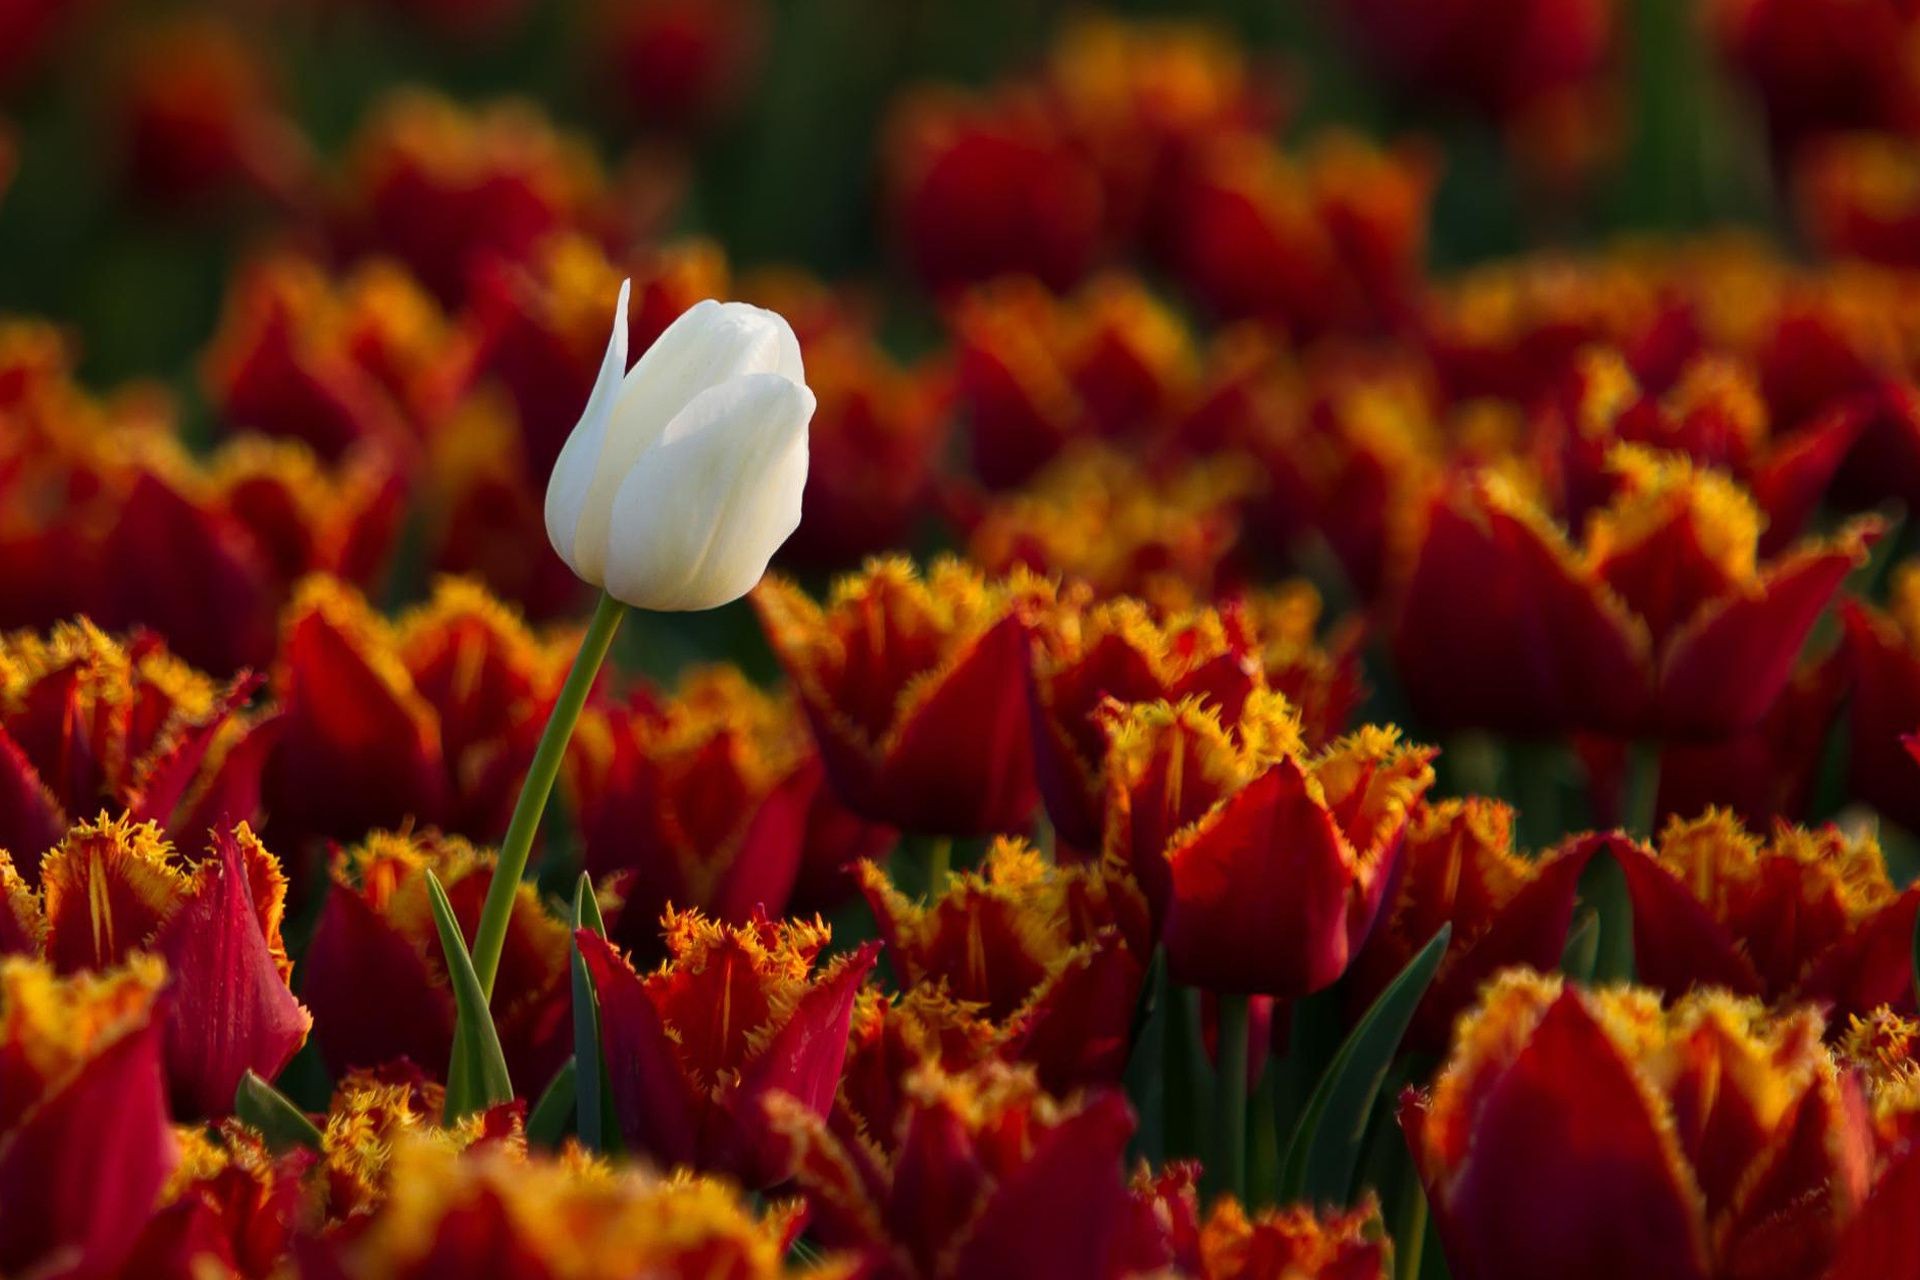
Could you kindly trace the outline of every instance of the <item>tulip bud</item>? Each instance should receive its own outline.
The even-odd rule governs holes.
[[[741,303],[700,302],[680,316],[626,373],[628,286],[623,283],[609,346],[586,409],[558,457],[547,492],[545,514],[551,544],[577,575],[629,605],[656,610],[704,610],[743,596],[760,579],[772,555],[798,525],[808,465],[808,426],[816,401],[805,384],[798,342],[787,323],[775,313]]]

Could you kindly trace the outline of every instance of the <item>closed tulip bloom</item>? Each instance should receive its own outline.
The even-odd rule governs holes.
[[[628,286],[623,285],[606,355],[583,416],[560,453],[547,491],[545,514],[551,544],[577,575],[625,603],[654,610],[683,611],[715,608],[745,594],[761,577],[769,559],[798,525],[808,465],[808,426],[816,400],[804,383],[799,342],[777,314],[745,304],[702,301],[687,311],[626,371]]]

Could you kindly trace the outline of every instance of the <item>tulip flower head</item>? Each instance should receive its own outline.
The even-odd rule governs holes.
[[[581,420],[560,452],[546,495],[545,518],[551,544],[577,575],[630,606],[669,611],[708,610],[742,596],[760,579],[772,555],[798,525],[808,460],[808,427],[816,400],[805,384],[799,345],[789,325],[777,314],[742,303],[699,302],[668,327],[628,373],[626,367],[628,285],[623,285],[604,362]]]

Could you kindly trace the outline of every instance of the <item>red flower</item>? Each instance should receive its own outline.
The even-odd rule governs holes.
[[[1425,155],[1383,153],[1353,136],[1332,133],[1318,140],[1300,161],[1281,154],[1268,139],[1256,135],[1225,137],[1208,149],[1179,195],[1170,265],[1185,286],[1207,308],[1228,319],[1259,318],[1301,339],[1339,332],[1371,332],[1398,327],[1410,314],[1424,256],[1429,202],[1436,168]]]
[[[193,1275],[199,1271],[262,1280],[274,1274],[296,1241],[296,1232],[311,1226],[305,1178],[317,1160],[313,1154],[299,1147],[275,1157],[260,1136],[237,1121],[227,1121],[211,1137],[205,1128],[182,1128],[175,1133],[183,1149],[180,1168],[168,1186],[159,1209],[147,1225],[127,1264],[128,1274]]]
[[[764,0],[601,0],[597,15],[600,45],[611,84],[626,97],[637,120],[651,129],[685,131],[714,121],[738,104],[759,70],[772,21]]]
[[[1082,582],[1101,594],[1134,593],[1155,601],[1178,602],[1197,596],[1208,600],[1240,576],[1234,557],[1241,536],[1237,502],[1250,488],[1245,468],[1226,458],[1165,469],[1155,468],[1120,451],[1086,445],[1066,453],[1035,477],[1030,489],[995,496],[969,521],[968,556],[973,562],[998,573],[1021,567]]]
[[[1099,172],[1067,136],[1054,112],[1032,95],[1008,92],[993,99],[970,99],[948,90],[912,96],[890,125],[885,158],[889,201],[912,268],[930,289],[945,290],[1007,274],[1033,275],[1054,288],[1065,288],[1086,273],[1103,249],[1105,212]]]
[[[960,1076],[924,1068],[909,1083],[908,1103],[892,1131],[873,1144],[839,1138],[815,1115],[789,1101],[774,1105],[773,1122],[794,1146],[794,1177],[811,1211],[810,1225],[828,1246],[856,1252],[875,1275],[900,1280],[948,1275],[1007,1277],[1011,1280],[1104,1280],[1118,1261],[1119,1231],[1132,1212],[1121,1163],[1134,1121],[1118,1091],[1093,1089],[1059,1104],[1042,1092],[1032,1074],[990,1063]]]
[[[275,835],[296,841],[313,835],[349,840],[375,828],[400,826],[411,818],[484,839],[505,830],[512,802],[562,675],[562,656],[534,637],[516,615],[469,582],[442,580],[430,601],[390,625],[340,582],[316,577],[303,584],[283,623],[283,641],[271,684],[283,710],[282,733],[268,761],[264,786]]]
[[[762,692],[731,666],[689,673],[672,700],[590,711],[576,735],[571,759],[585,864],[597,884],[622,900],[610,934],[618,946],[658,958],[661,914],[670,906],[700,911],[725,924],[745,924],[758,910],[777,917],[786,913],[806,855],[809,818],[823,780],[800,717],[790,701]]]
[[[1820,1003],[1839,1013],[1863,1014],[1884,1003],[1909,1012],[1914,1008],[1910,947],[1920,890],[1895,891],[1879,850],[1870,838],[1852,839],[1831,826],[1812,831],[1779,825],[1767,843],[1751,835],[1728,813],[1713,810],[1692,822],[1670,821],[1653,852],[1624,844],[1617,849],[1633,902],[1636,969],[1641,980],[1673,992],[1710,985],[1773,1002],[1791,1000]]]
[[[378,834],[334,856],[329,889],[302,967],[302,995],[314,1012],[316,1041],[324,1059],[337,1074],[407,1059],[429,1079],[439,1079],[450,1059],[455,1006],[429,901],[425,873],[431,869],[440,879],[470,946],[491,877],[492,858],[451,836]],[[571,1050],[567,929],[544,908],[532,885],[525,884],[514,899],[491,1008],[512,1079],[522,1096],[536,1096]]]
[[[1103,819],[1107,735],[1098,714],[1107,698],[1123,703],[1194,698],[1209,702],[1226,721],[1237,721],[1247,696],[1262,685],[1261,669],[1238,617],[1204,610],[1157,618],[1145,603],[1126,598],[1087,604],[1076,596],[1042,613],[1035,624],[1031,673],[1034,754],[1039,787],[1059,840],[1072,851],[1091,852],[1100,847]]]
[[[230,1114],[239,1080],[249,1069],[266,1078],[275,1077],[305,1041],[313,1019],[288,990],[292,964],[281,936],[287,884],[279,864],[244,824],[212,834],[203,859],[183,864],[155,825],[102,818],[73,828],[44,861],[38,913],[18,892],[10,895],[14,918],[28,920],[37,947],[57,972],[100,971],[126,963],[140,949],[164,959],[172,982],[161,1012],[165,1066],[173,1107],[183,1118]]]
[[[1588,994],[1525,971],[1512,971],[1490,986],[1480,1009],[1459,1024],[1449,1064],[1429,1093],[1405,1096],[1400,1116],[1453,1275],[1463,1280],[1556,1276],[1572,1280],[1627,1275],[1694,1280],[1734,1274],[1788,1279],[1821,1274],[1840,1232],[1868,1190],[1872,1143],[1856,1093],[1822,1047],[1818,1015],[1802,1011],[1773,1018],[1720,992],[1688,997],[1666,1012],[1653,993],[1627,989]]]
[[[1848,600],[1840,609],[1844,639],[1842,655],[1854,689],[1846,711],[1849,747],[1848,778],[1851,793],[1907,827],[1920,829],[1920,798],[1914,794],[1912,761],[1900,740],[1920,721],[1920,563],[1906,562],[1895,571],[1885,612]]]
[[[156,1006],[166,974],[160,962],[143,956],[114,972],[59,978],[43,963],[18,959],[0,961],[0,1171],[0,1268],[11,1274],[114,1275],[128,1258],[180,1156],[168,1119]]]
[[[1766,108],[1767,120],[1776,147],[1787,152],[1801,141],[1836,129],[1908,127],[1917,120],[1914,72],[1902,52],[1911,47],[1920,19],[1902,0],[1717,0],[1707,7],[1713,30],[1728,59],[1752,84]]]
[[[1282,1276],[1302,1280],[1383,1280],[1391,1274],[1392,1246],[1381,1225],[1378,1204],[1369,1195],[1363,1203],[1350,1211],[1318,1213],[1305,1206],[1262,1209],[1252,1216],[1231,1196],[1216,1201],[1199,1237],[1199,1275],[1207,1280],[1258,1280],[1262,1277]]]
[[[1500,802],[1476,797],[1427,803],[1415,810],[1404,841],[1399,884],[1378,926],[1353,965],[1348,990],[1349,1009],[1363,1012],[1443,925],[1452,924],[1451,942],[1407,1034],[1410,1050],[1443,1053],[1456,1019],[1476,1001],[1480,987],[1498,970],[1516,965],[1550,971],[1561,958],[1571,921],[1580,877],[1592,855],[1622,841],[1598,836],[1571,839],[1535,860],[1513,851],[1512,810]]]
[[[141,33],[117,91],[120,139],[128,178],[138,194],[167,203],[187,205],[249,189],[275,201],[293,203],[308,195],[313,159],[305,138],[280,108],[273,79],[258,50],[235,29],[207,15],[179,18]]]
[[[1070,298],[1059,300],[1034,280],[1017,276],[969,290],[951,308],[957,397],[968,422],[972,467],[982,482],[996,489],[1024,482],[1076,440],[1136,435],[1156,427],[1194,381],[1197,371],[1192,337],[1175,313],[1133,277],[1114,273],[1095,278]]]
[[[669,913],[664,924],[669,961],[645,978],[599,936],[586,929],[577,934],[599,1001],[602,1042],[615,1114],[627,1146],[662,1163],[723,1172],[762,1188],[781,1180],[781,1149],[768,1128],[767,1109],[777,1097],[814,1118],[828,1112],[840,1076],[856,994],[878,955],[877,945],[869,943],[815,970],[816,957],[831,935],[819,922],[769,922],[763,915],[736,929],[689,914]]]
[[[362,252],[397,257],[445,304],[452,305],[465,298],[474,273],[496,262],[525,263],[548,234],[591,227],[603,220],[607,197],[598,164],[580,141],[562,134],[526,104],[507,102],[472,111],[418,90],[402,90],[378,105],[353,145],[349,162],[349,191],[340,214],[340,237]]]
[[[1131,883],[1095,864],[1069,868],[1047,862],[1026,843],[1005,837],[993,843],[979,872],[956,875],[936,902],[918,903],[902,895],[872,863],[861,864],[858,875],[898,979],[905,988],[934,985],[950,998],[1005,1026],[1003,1050],[1012,1059],[1031,1062],[1048,1091],[1061,1095],[1083,1084],[1117,1082],[1126,1062],[1150,942],[1143,903]]]
[[[390,1174],[396,1192],[348,1228],[301,1241],[299,1275],[308,1277],[373,1276],[426,1280],[449,1275],[486,1275],[501,1280],[551,1280],[555,1277],[703,1276],[733,1280],[775,1280],[798,1273],[783,1257],[798,1227],[791,1214],[776,1206],[762,1214],[750,1208],[736,1189],[717,1179],[659,1174],[630,1166],[611,1168],[568,1157],[529,1154],[520,1142],[491,1142],[463,1152],[417,1129],[396,1133]]]
[[[1679,369],[1673,386],[1662,395],[1644,388],[1621,353],[1601,347],[1581,355],[1555,407],[1536,417],[1535,439],[1548,485],[1559,493],[1555,506],[1566,527],[1579,528],[1594,511],[1605,507],[1622,486],[1621,472],[1609,462],[1616,444],[1635,444],[1682,454],[1700,466],[1724,469],[1749,489],[1766,522],[1759,549],[1770,556],[1786,548],[1816,511],[1862,425],[1860,414],[1840,407],[1794,427],[1790,435],[1769,437],[1769,411],[1754,373],[1741,363],[1719,356],[1696,356]]]
[[[1680,459],[1625,446],[1614,456],[1623,489],[1589,524],[1579,546],[1500,476],[1481,472],[1448,484],[1434,496],[1401,599],[1395,639],[1401,673],[1424,720],[1450,727],[1473,725],[1521,734],[1579,729],[1668,740],[1722,738],[1755,725],[1785,688],[1800,648],[1834,594],[1880,532],[1877,521],[1852,525],[1832,542],[1808,542],[1768,564],[1756,560],[1761,518],[1749,497],[1723,476]]]
[[[237,273],[202,370],[207,393],[228,428],[297,439],[326,459],[337,460],[358,444],[410,462],[417,456],[423,425],[422,388],[435,362],[443,359],[449,341],[445,317],[411,277],[390,265],[367,265],[336,281],[319,266],[303,258],[279,255],[254,262]]]
[[[1276,694],[1252,694],[1231,732],[1218,715],[1193,703],[1148,703],[1115,710],[1110,731],[1106,857],[1130,869],[1148,897],[1174,979],[1209,990],[1296,998],[1320,990],[1338,978],[1370,931],[1396,871],[1409,810],[1432,783],[1431,750],[1401,746],[1393,731],[1369,727],[1311,757],[1303,752],[1296,721]]]
[[[128,810],[135,819],[159,822],[175,837],[196,839],[206,831],[258,819],[261,760],[278,730],[274,719],[246,714],[241,708],[260,681],[249,676],[225,687],[179,662],[153,635],[136,635],[123,646],[83,621],[57,627],[44,639],[28,632],[0,638],[0,815],[0,849],[9,850],[26,881],[37,885],[42,854],[58,842],[74,819],[103,808]]]
[[[769,577],[752,595],[755,607],[808,715],[830,781],[848,807],[869,819],[911,831],[962,836],[1017,830],[1026,824],[1036,800],[1025,688],[1029,613],[1050,592],[1044,584],[1020,574],[992,582],[959,561],[939,560],[921,577],[905,559],[874,560],[860,574],[841,579],[824,609],[780,577]]]

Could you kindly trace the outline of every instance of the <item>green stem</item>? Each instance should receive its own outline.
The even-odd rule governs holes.
[[[1636,740],[1627,747],[1626,777],[1624,783],[1620,821],[1628,834],[1640,839],[1653,838],[1657,813],[1661,752],[1657,743]]]
[[[1393,1235],[1395,1251],[1397,1280],[1417,1280],[1421,1272],[1428,1221],[1428,1205],[1422,1184],[1413,1165],[1409,1159],[1401,1189],[1402,1198]]]
[[[1243,1200],[1246,1192],[1247,1084],[1249,1046],[1249,997],[1238,994],[1221,994],[1218,1000],[1218,1057],[1215,1098],[1215,1166],[1212,1181],[1215,1194],[1229,1193]]]
[[[531,762],[501,847],[475,936],[471,957],[484,994],[490,999],[502,953],[515,896],[528,861],[535,836],[576,724],[627,607],[603,592],[593,614]]]
[[[929,845],[927,871],[928,901],[936,900],[943,896],[950,882],[953,842],[952,837],[942,836],[933,839]]]

